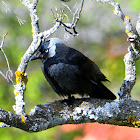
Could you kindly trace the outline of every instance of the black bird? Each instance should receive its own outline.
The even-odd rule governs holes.
[[[66,46],[60,39],[56,38],[50,38],[52,39],[48,40],[42,44],[37,52],[32,56],[30,60],[41,59],[43,64],[42,65],[42,70],[44,74],[45,77],[52,87],[53,89],[58,95],[71,97],[71,95],[76,94],[78,94],[82,96],[84,95],[88,95],[92,98],[108,99],[112,100],[116,99],[116,96],[100,82],[103,81],[108,81],[97,65],[87,57],[85,56],[80,52],[72,48]]]

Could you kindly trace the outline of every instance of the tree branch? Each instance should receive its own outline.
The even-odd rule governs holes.
[[[8,33],[7,32],[4,36],[3,34],[3,38],[0,46],[0,49],[4,55],[6,62],[7,62],[8,70],[5,75],[0,69],[0,74],[4,77],[5,81],[6,79],[7,81],[10,85],[14,87],[14,84],[12,80],[13,74],[13,72],[11,71],[8,59],[3,49],[5,38]]]
[[[13,107],[13,108],[17,115],[18,114],[24,116],[26,116],[25,109],[24,94],[26,87],[27,81],[27,75],[25,72],[29,61],[31,57],[37,50],[40,46],[43,41],[56,31],[63,22],[62,21],[64,18],[63,13],[63,9],[59,15],[57,12],[58,18],[57,17],[58,21],[56,19],[56,24],[50,29],[46,31],[42,32],[40,32],[39,25],[39,18],[37,14],[37,9],[36,9],[38,2],[38,0],[33,0],[33,2],[31,2],[28,0],[20,0],[24,5],[29,10],[31,19],[32,31],[33,40],[27,51],[25,53],[21,60],[21,62],[19,66],[18,67],[17,71],[15,72],[16,76],[16,83],[14,92],[15,96],[16,103]],[[74,26],[73,30],[76,34],[76,30],[75,29],[77,22]],[[65,29],[70,27],[66,26]],[[81,9],[79,12],[80,12],[83,10]],[[83,4],[82,2],[82,6],[83,8]],[[77,19],[76,21],[78,22]],[[81,0],[83,1],[85,0]],[[24,119],[26,119],[25,117]],[[79,14],[80,16],[80,13]]]
[[[66,124],[76,124],[90,122],[96,122],[110,124],[120,125],[134,127],[140,127],[140,101],[128,100],[130,101],[113,101],[97,99],[85,98],[86,99],[82,98],[83,99],[73,99],[73,104],[71,105],[68,104],[67,100],[63,100],[57,101],[51,103],[47,103],[43,105],[37,105],[30,113],[30,115],[26,115],[26,120],[23,119],[22,116],[0,109],[0,121],[1,121],[11,126],[30,132],[36,132],[48,129],[59,125]]]
[[[84,0],[82,0],[80,10],[78,7],[74,14],[71,9],[71,8],[67,5],[63,3],[61,4],[64,6],[68,9],[73,16],[72,22],[71,23],[67,22],[69,23],[64,23],[60,18],[59,20],[60,16],[63,20],[64,17],[69,17],[65,14],[63,15],[64,10],[59,11],[62,13],[60,14],[59,15],[58,10],[56,10],[56,16],[54,13],[52,9],[51,8],[52,15],[56,22],[58,22],[63,26],[65,27],[65,31],[74,36],[77,36],[78,34],[77,30],[76,32],[76,27],[78,22],[80,18],[84,3]],[[70,31],[71,30],[73,31]]]
[[[6,13],[9,11],[17,18],[20,25],[23,25],[26,21],[20,18],[14,13],[12,9],[6,2],[2,1],[2,2],[5,7]]]
[[[95,0],[98,2],[108,3],[114,6],[115,10],[113,11],[115,15],[116,15],[122,19],[124,23],[125,27],[125,31],[128,36],[128,40],[131,44],[128,48],[128,53],[124,56],[125,70],[125,75],[124,82],[123,82],[121,87],[120,88],[120,92],[118,92],[119,98],[122,99],[131,99],[131,91],[134,85],[135,85],[136,79],[136,70],[135,61],[139,59],[140,58],[139,51],[140,43],[138,43],[139,41],[139,36],[135,34],[134,33],[132,23],[130,18],[124,14],[120,7],[120,4],[116,2],[113,0]],[[137,27],[138,29],[138,25],[137,23]]]

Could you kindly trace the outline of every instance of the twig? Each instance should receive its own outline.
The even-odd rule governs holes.
[[[23,25],[26,21],[27,20],[23,20],[16,15],[13,11],[9,5],[3,1],[1,2],[5,5],[6,9],[6,14],[9,10],[14,16],[16,16],[16,18],[17,18],[20,25]]]
[[[8,68],[10,71],[10,67],[8,59],[5,53],[2,48],[3,47],[5,38],[8,33],[7,32],[4,36],[3,34],[3,38],[0,48],[3,53],[7,63]]]
[[[57,10],[55,13],[55,15],[52,9],[51,10],[52,15],[56,22],[60,22],[61,25],[65,27],[65,31],[66,31],[70,34],[74,36],[77,36],[78,34],[78,32],[76,30],[76,26],[80,18],[84,3],[84,0],[82,0],[81,6],[80,9],[76,9],[75,13],[72,12],[71,8],[67,5],[63,3],[61,4],[68,9],[73,16],[72,23],[64,23],[62,20],[65,18],[63,17],[67,17],[67,19],[69,19],[67,15],[62,12],[61,11],[59,15]],[[62,18],[59,18],[60,17]],[[71,30],[73,31],[70,31]]]
[[[71,11],[73,10],[67,5],[63,3],[60,3],[67,8],[71,13],[71,14],[75,14]]]
[[[3,47],[5,38],[8,33],[7,32],[4,36],[3,34],[3,38],[0,46],[0,49]]]
[[[0,74],[4,77],[5,81],[6,79],[8,83],[13,87],[14,87],[14,84],[12,80],[13,74],[13,72],[11,71],[8,59],[3,49],[5,38],[8,33],[7,32],[4,36],[3,34],[3,38],[0,46],[0,49],[4,55],[5,58],[7,63],[8,68],[8,72],[7,70],[6,75],[0,70]]]
[[[80,10],[79,9],[77,20],[75,21],[75,25],[73,26],[76,26],[80,18],[81,14],[84,4],[84,0],[82,0],[82,2]]]

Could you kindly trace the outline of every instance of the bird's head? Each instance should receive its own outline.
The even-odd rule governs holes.
[[[53,57],[56,53],[56,48],[57,44],[63,44],[63,41],[57,38],[52,38],[48,40],[43,43],[37,51],[31,58],[30,61],[38,59],[41,59],[43,61],[47,59],[48,58]]]

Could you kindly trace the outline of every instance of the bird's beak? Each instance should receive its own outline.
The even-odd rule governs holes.
[[[30,61],[38,59],[40,59],[41,52],[39,51],[37,51],[30,59]]]

